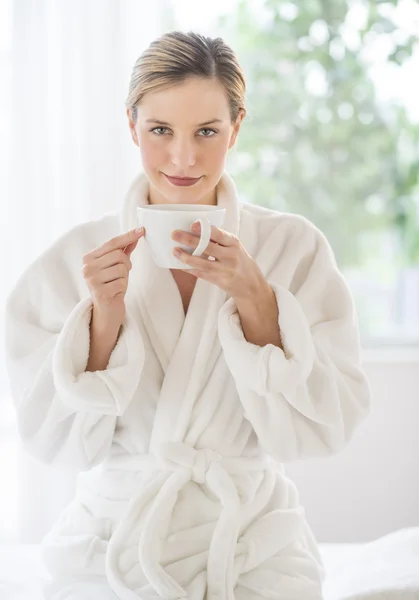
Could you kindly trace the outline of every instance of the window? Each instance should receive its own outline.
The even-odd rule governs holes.
[[[261,0],[256,2],[209,3],[203,16],[198,15],[201,9],[191,2],[172,3],[178,8],[176,25],[203,28],[213,35],[221,35],[236,49],[248,81],[248,116],[229,166],[246,200],[280,210],[300,213],[310,219],[324,232],[351,287],[356,302],[364,345],[419,343],[419,230],[418,215],[419,193],[419,87],[416,82],[419,63],[419,45],[416,41],[419,28],[419,5],[414,1],[387,2],[347,1],[321,2],[286,2],[282,0]]]

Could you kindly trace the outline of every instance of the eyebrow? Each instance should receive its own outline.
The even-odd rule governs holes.
[[[159,120],[157,119],[151,118],[146,120],[147,123],[156,123],[160,125],[166,126],[170,126],[170,123]],[[201,127],[215,123],[220,123],[223,121],[220,119],[216,118],[207,121],[196,126]]]

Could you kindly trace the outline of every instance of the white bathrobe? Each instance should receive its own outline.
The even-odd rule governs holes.
[[[208,600],[320,600],[324,575],[320,556],[293,483],[285,476],[283,462],[337,453],[349,442],[356,428],[369,412],[370,390],[361,366],[357,321],[352,299],[325,237],[307,219],[240,202],[232,178],[225,172],[217,188],[218,205],[227,209],[224,229],[236,235],[261,269],[276,295],[284,350],[272,345],[257,346],[245,340],[234,301],[216,286],[198,278],[185,318],[180,294],[170,271],[156,266],[143,238],[133,253],[126,303],[127,314],[120,337],[105,371],[85,372],[89,351],[89,326],[92,304],[81,270],[83,255],[113,237],[137,226],[136,206],[147,203],[148,182],[141,174],[130,188],[120,213],[113,213],[75,227],[61,237],[26,269],[9,297],[6,309],[8,369],[17,413],[19,433],[27,450],[47,464],[80,470],[75,498],[43,541],[43,557],[58,589],[78,585],[76,599],[106,598],[125,600],[177,599]]]

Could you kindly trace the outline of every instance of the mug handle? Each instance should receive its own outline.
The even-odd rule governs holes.
[[[208,218],[204,216],[204,217],[197,219],[201,226],[201,232],[200,241],[197,247],[192,254],[194,256],[200,256],[206,249],[210,241],[211,235],[211,224]]]

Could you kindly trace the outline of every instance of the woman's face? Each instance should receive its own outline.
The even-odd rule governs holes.
[[[150,182],[150,203],[183,203],[216,204],[215,188],[223,173],[228,149],[234,145],[244,113],[240,114],[235,124],[231,122],[228,100],[224,88],[218,81],[204,78],[191,78],[178,85],[145,95],[138,106],[136,123],[132,122],[131,111],[127,111],[133,142],[140,147],[143,167]],[[189,186],[178,186],[167,177],[192,178],[199,178],[194,184]]]

